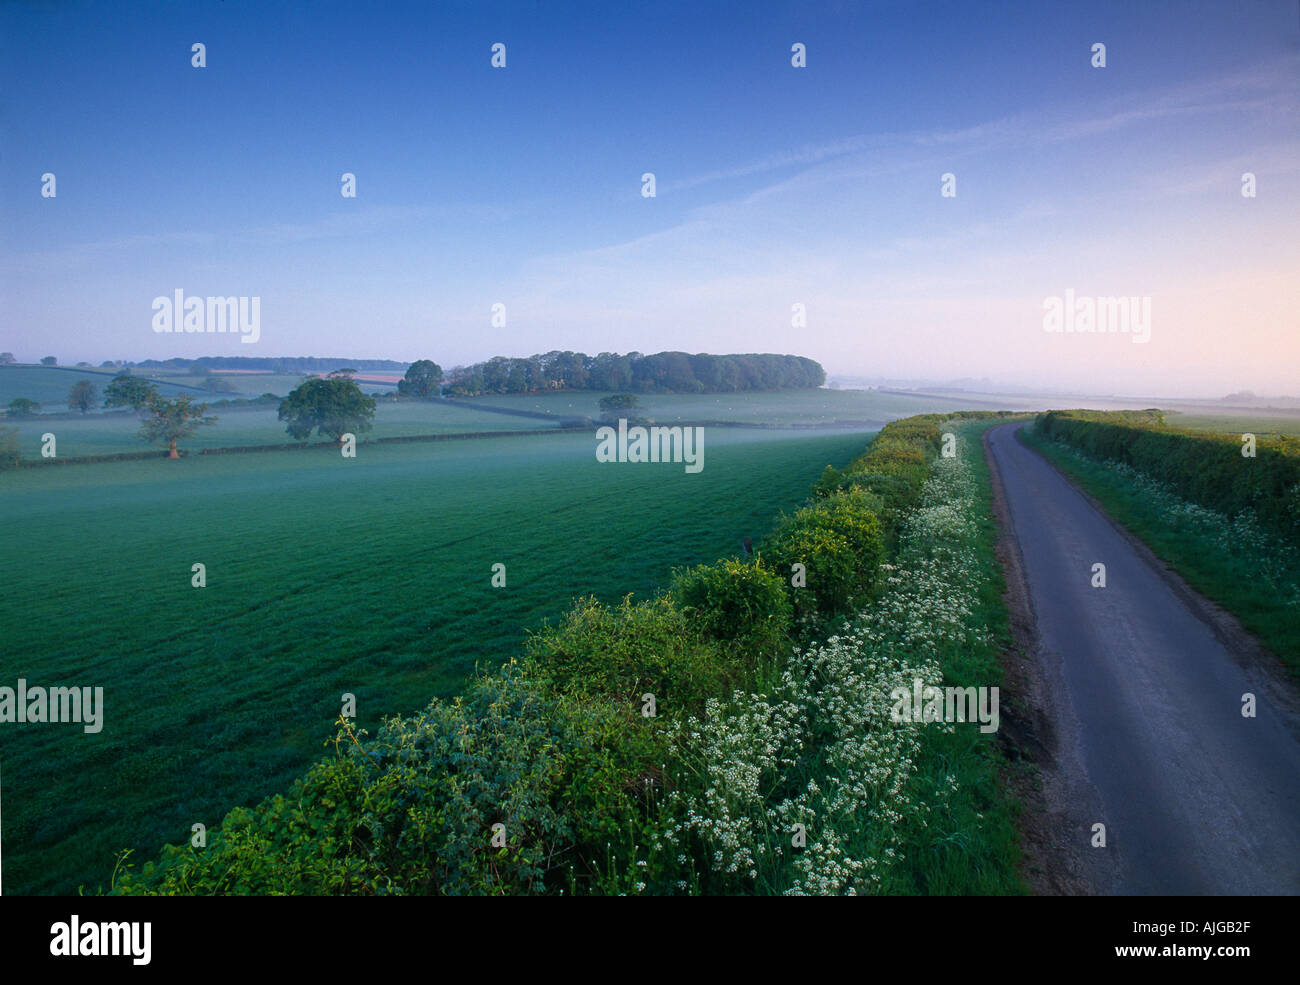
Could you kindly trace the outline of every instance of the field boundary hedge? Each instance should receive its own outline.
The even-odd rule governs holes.
[[[1183,430],[1166,425],[1159,411],[1124,413],[1073,411],[1050,411],[1037,416],[1034,428],[1043,436],[1066,443],[1095,458],[1121,462],[1165,484],[1190,501],[1231,516],[1250,510],[1259,520],[1293,543],[1300,543],[1300,442],[1272,439],[1257,439],[1254,458],[1244,456],[1241,437]]]
[[[508,430],[420,435],[394,436],[361,440],[362,445],[422,442],[572,433],[573,429],[556,427],[546,429]],[[118,461],[141,460],[167,457],[167,448],[146,451],[115,453],[100,455],[21,459],[16,466],[26,468],[75,464],[93,464]],[[291,443],[211,448],[194,451],[181,450],[181,458],[207,455],[310,450],[338,450],[339,444],[332,441]]]

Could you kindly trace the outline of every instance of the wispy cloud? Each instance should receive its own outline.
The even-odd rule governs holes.
[[[1220,113],[1265,113],[1294,121],[1300,114],[1300,56],[1287,55],[1263,65],[1209,79],[1114,97],[1102,106],[1100,115],[1092,103],[1080,103],[1075,112],[1086,106],[1094,113],[1060,122],[1059,115],[1070,116],[1070,108],[1063,108],[1049,116],[1042,113],[1016,114],[965,128],[852,135],[830,141],[778,150],[755,160],[665,183],[668,192],[685,190],[703,185],[843,159],[888,152],[896,158],[891,168],[901,170],[914,165],[907,151],[986,152],[1001,148],[1063,142],[1093,137],[1164,119]],[[885,165],[876,167],[877,174],[892,169]]]
[[[380,233],[396,232],[412,225],[460,223],[498,223],[507,221],[514,212],[508,207],[490,204],[451,203],[436,205],[370,206],[353,208],[345,203],[338,211],[301,223],[280,222],[223,231],[209,230],[171,230],[166,232],[134,234],[98,241],[75,243],[44,251],[11,251],[3,265],[15,270],[50,264],[68,268],[100,263],[114,257],[176,247],[190,247],[206,251],[219,246],[247,247],[274,246],[337,239],[347,239]]]

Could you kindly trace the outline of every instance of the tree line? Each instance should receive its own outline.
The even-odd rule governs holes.
[[[554,351],[524,358],[494,357],[484,362],[450,369],[443,383],[443,391],[450,396],[522,393],[562,390],[584,390],[649,393],[691,393],[814,388],[823,385],[826,375],[821,365],[812,359],[793,355],[761,354],[709,355],[671,351],[645,355],[638,352],[623,354],[604,352],[594,356],[572,351]]]

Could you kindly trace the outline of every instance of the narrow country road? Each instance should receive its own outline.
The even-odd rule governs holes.
[[[1000,476],[1012,535],[1018,544],[1038,638],[1038,654],[1053,721],[1060,768],[1070,776],[1065,843],[1081,846],[1078,854],[1095,891],[1114,894],[1249,895],[1300,893],[1300,741],[1292,689],[1267,667],[1248,659],[1239,647],[1224,644],[1181,591],[1176,591],[1155,561],[1127,538],[1046,460],[1016,439],[1019,422],[989,431],[989,453]],[[1243,694],[1256,694],[1257,718],[1242,717]],[[1105,824],[1106,848],[1092,848],[1092,825]],[[1092,588],[1094,563],[1105,564],[1106,587]]]

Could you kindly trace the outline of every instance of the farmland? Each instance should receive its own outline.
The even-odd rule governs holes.
[[[0,410],[17,398],[25,398],[41,403],[43,411],[66,411],[68,392],[77,381],[84,379],[92,382],[101,393],[116,375],[115,371],[106,369],[30,366],[0,366]],[[173,397],[181,393],[199,394],[198,385],[201,381],[193,377],[177,378],[158,382],[159,390],[164,396]]]
[[[961,409],[977,405],[956,395],[949,397],[917,396],[895,391],[837,390],[817,388],[776,393],[758,392],[687,394],[638,394],[638,414],[661,423],[721,421],[758,425],[787,424],[795,425],[876,424],[918,413]],[[604,394],[597,392],[484,396],[459,401],[470,406],[476,404],[564,416],[573,415],[600,416],[599,401]]]
[[[765,427],[800,426],[874,428],[884,422],[922,410],[959,409],[970,405],[956,397],[944,401],[890,392],[815,390],[785,392],[690,395],[656,394],[639,396],[636,414],[662,422],[722,422]],[[559,425],[564,418],[599,417],[600,393],[579,392],[520,396],[499,395],[455,401],[395,401],[379,398],[373,430],[362,434],[362,440],[432,434],[543,429]],[[150,448],[138,438],[139,418],[130,412],[15,419],[4,422],[18,429],[20,451],[25,459],[39,459],[43,433],[55,433],[59,458],[141,452]],[[182,442],[182,448],[191,452],[220,448],[293,443],[273,407],[210,408],[219,421]]]
[[[1246,411],[1230,415],[1189,412],[1175,412],[1166,414],[1167,423],[1173,426],[1190,430],[1234,434],[1252,433],[1261,438],[1283,436],[1300,437],[1300,413],[1277,413],[1269,414],[1256,411]]]
[[[235,372],[216,369],[210,375],[220,378],[224,385],[224,392],[218,395],[228,397],[256,397],[266,393],[283,396],[302,382],[305,374],[284,374],[253,372]],[[171,374],[166,372],[137,369],[135,373],[156,382],[193,386],[202,383],[202,379],[189,374]],[[371,379],[365,372],[356,374],[355,378],[366,393],[386,393],[395,392],[395,383]]]
[[[7,587],[0,613],[6,632],[0,656],[0,681],[104,686],[104,729],[95,735],[74,726],[9,725],[3,755],[6,887],[12,892],[65,892],[106,883],[116,850],[127,845],[150,857],[162,842],[186,838],[193,822],[215,824],[228,809],[285,788],[321,750],[346,691],[356,695],[361,728],[456,691],[469,671],[515,654],[529,629],[564,611],[574,596],[590,593],[606,601],[663,586],[672,568],[737,553],[742,536],[766,531],[779,511],[796,506],[827,462],[843,466],[870,438],[863,432],[817,434],[727,429],[708,433],[704,472],[689,476],[677,465],[607,468],[595,461],[590,433],[364,447],[352,462],[325,448],[289,453],[191,457],[11,471],[0,476],[5,503],[0,569]],[[191,564],[206,564],[207,588],[191,588]],[[491,565],[506,564],[507,588],[490,587]],[[487,414],[500,426],[538,423]],[[229,413],[254,423],[264,412]]]
[[[19,430],[20,451],[25,459],[39,459],[43,433],[56,434],[58,455],[62,458],[148,451],[151,446],[139,439],[140,419],[132,413],[119,413],[62,418],[52,421],[39,418],[21,419],[8,422]],[[542,429],[552,425],[549,421],[503,415],[445,403],[392,403],[380,400],[378,404],[373,430],[360,435],[364,439],[435,434]],[[293,444],[274,406],[253,408],[218,408],[211,411],[219,419],[215,425],[202,427],[181,446],[192,453],[213,448]]]

